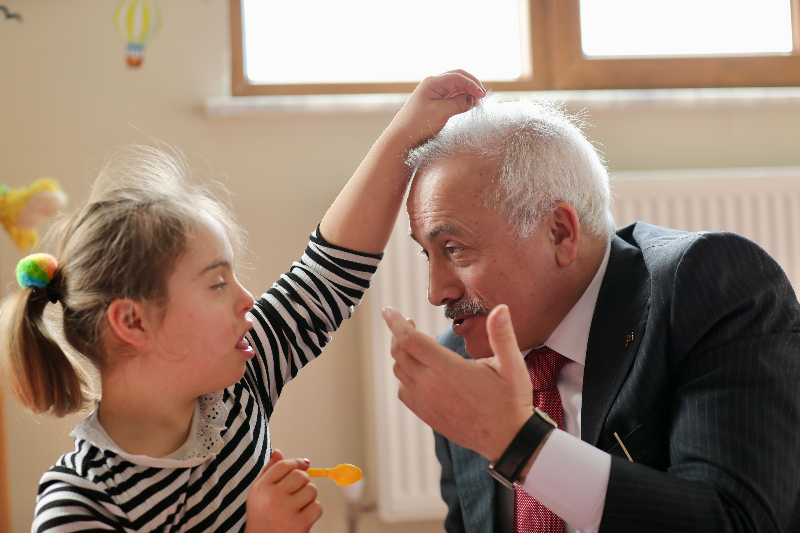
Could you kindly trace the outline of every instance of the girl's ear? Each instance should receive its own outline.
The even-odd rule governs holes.
[[[119,339],[133,346],[142,346],[147,343],[149,330],[145,315],[144,314],[145,310],[142,303],[128,299],[117,299],[112,301],[108,308],[107,317],[110,327]]]

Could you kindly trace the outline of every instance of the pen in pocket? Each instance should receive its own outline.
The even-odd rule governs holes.
[[[628,452],[622,441],[618,435],[617,432],[614,432],[614,435],[621,447],[630,462],[634,462],[631,456]]]

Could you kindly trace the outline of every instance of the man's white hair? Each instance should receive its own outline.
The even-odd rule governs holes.
[[[568,202],[576,209],[584,230],[594,236],[607,237],[613,234],[615,226],[610,210],[610,191],[608,173],[601,155],[586,138],[581,128],[586,124],[580,118],[569,116],[556,104],[523,100],[503,103],[494,97],[485,99],[472,110],[451,118],[441,132],[426,143],[410,152],[407,161],[414,174],[438,160],[458,154],[467,154],[497,161],[498,171],[486,188],[486,203],[499,209],[520,236],[530,235],[545,216],[551,212],[558,201]]]

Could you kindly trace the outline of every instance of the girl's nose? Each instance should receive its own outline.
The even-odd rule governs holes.
[[[254,298],[252,294],[240,284],[237,279],[237,284],[241,290],[241,304],[239,308],[241,312],[245,313],[249,312],[253,309],[254,305]]]

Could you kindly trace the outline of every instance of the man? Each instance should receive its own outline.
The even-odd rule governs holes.
[[[429,260],[429,301],[442,307],[454,325],[434,342],[389,308],[383,314],[394,335],[392,350],[402,401],[436,431],[436,452],[442,465],[441,491],[449,510],[445,523],[448,532],[533,531],[800,531],[800,306],[783,271],[761,248],[741,237],[723,233],[686,233],[639,223],[614,231],[607,174],[599,156],[577,126],[556,108],[525,102],[489,102],[451,121],[439,135],[410,155],[409,162],[416,169],[407,204],[412,235]]]

